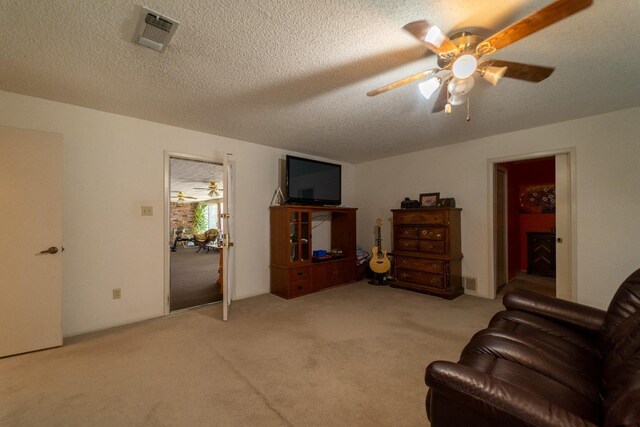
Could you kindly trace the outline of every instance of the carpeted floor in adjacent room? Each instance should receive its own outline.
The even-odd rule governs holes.
[[[199,250],[194,246],[183,247],[178,246],[175,252],[170,252],[170,310],[173,311],[223,300],[220,285],[216,283],[219,277],[219,271],[220,255],[218,251]]]
[[[426,426],[424,370],[435,359],[456,360],[472,334],[486,325],[492,315],[501,308],[500,301],[483,299],[464,295],[452,301],[383,286],[370,286],[363,281],[288,301],[269,294],[233,302],[229,322],[221,322],[222,305],[215,304],[148,321],[66,339],[64,347],[0,359],[0,425],[8,426],[319,426]]]

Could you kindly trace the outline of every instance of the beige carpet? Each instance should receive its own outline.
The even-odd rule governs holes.
[[[424,407],[426,389],[423,378],[426,365],[436,359],[456,360],[463,346],[474,332],[485,326],[492,315],[501,308],[499,301],[463,296],[451,301],[402,290],[368,285],[365,281],[288,301],[269,294],[234,302],[229,323],[221,322],[221,304],[205,306],[166,317],[68,339],[60,348],[0,359],[0,426],[421,426],[428,425]]]

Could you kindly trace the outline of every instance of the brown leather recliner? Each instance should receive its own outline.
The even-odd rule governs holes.
[[[506,309],[496,314],[487,328],[476,333],[464,349],[458,362],[435,361],[427,367],[425,380],[429,388],[426,401],[427,413],[433,427],[451,426],[640,426],[640,270],[636,270],[619,288],[606,311],[521,290],[506,293],[503,301]]]

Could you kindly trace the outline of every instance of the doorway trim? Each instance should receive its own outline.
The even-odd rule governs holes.
[[[570,264],[569,268],[570,274],[570,301],[577,301],[577,202],[576,198],[577,192],[576,167],[576,147],[562,148],[495,158],[491,158],[487,160],[488,180],[488,201],[487,205],[488,211],[488,241],[491,245],[488,249],[488,279],[489,297],[495,300],[497,292],[495,281],[495,255],[496,243],[494,226],[495,218],[495,186],[494,188],[495,174],[494,172],[496,164],[506,162],[535,159],[545,157],[554,157],[565,153],[568,157],[569,165],[569,177],[570,181],[569,186],[569,199],[570,213],[569,217],[570,229],[570,255],[569,260]]]
[[[222,164],[222,159],[210,157],[168,151],[164,150],[164,180],[163,229],[164,273],[164,290],[163,295],[164,305],[164,315],[171,315],[170,304],[170,251],[167,249],[171,243],[167,243],[168,233],[170,226],[170,177],[170,159],[173,158],[219,164]]]

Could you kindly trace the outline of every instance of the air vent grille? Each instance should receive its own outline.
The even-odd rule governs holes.
[[[475,278],[467,277],[463,277],[463,286],[466,292],[476,293],[477,291],[477,285],[476,280]]]
[[[142,11],[136,33],[137,37],[136,41],[140,44],[163,53],[176,30],[179,23],[173,19],[162,16],[158,13],[142,7]]]

